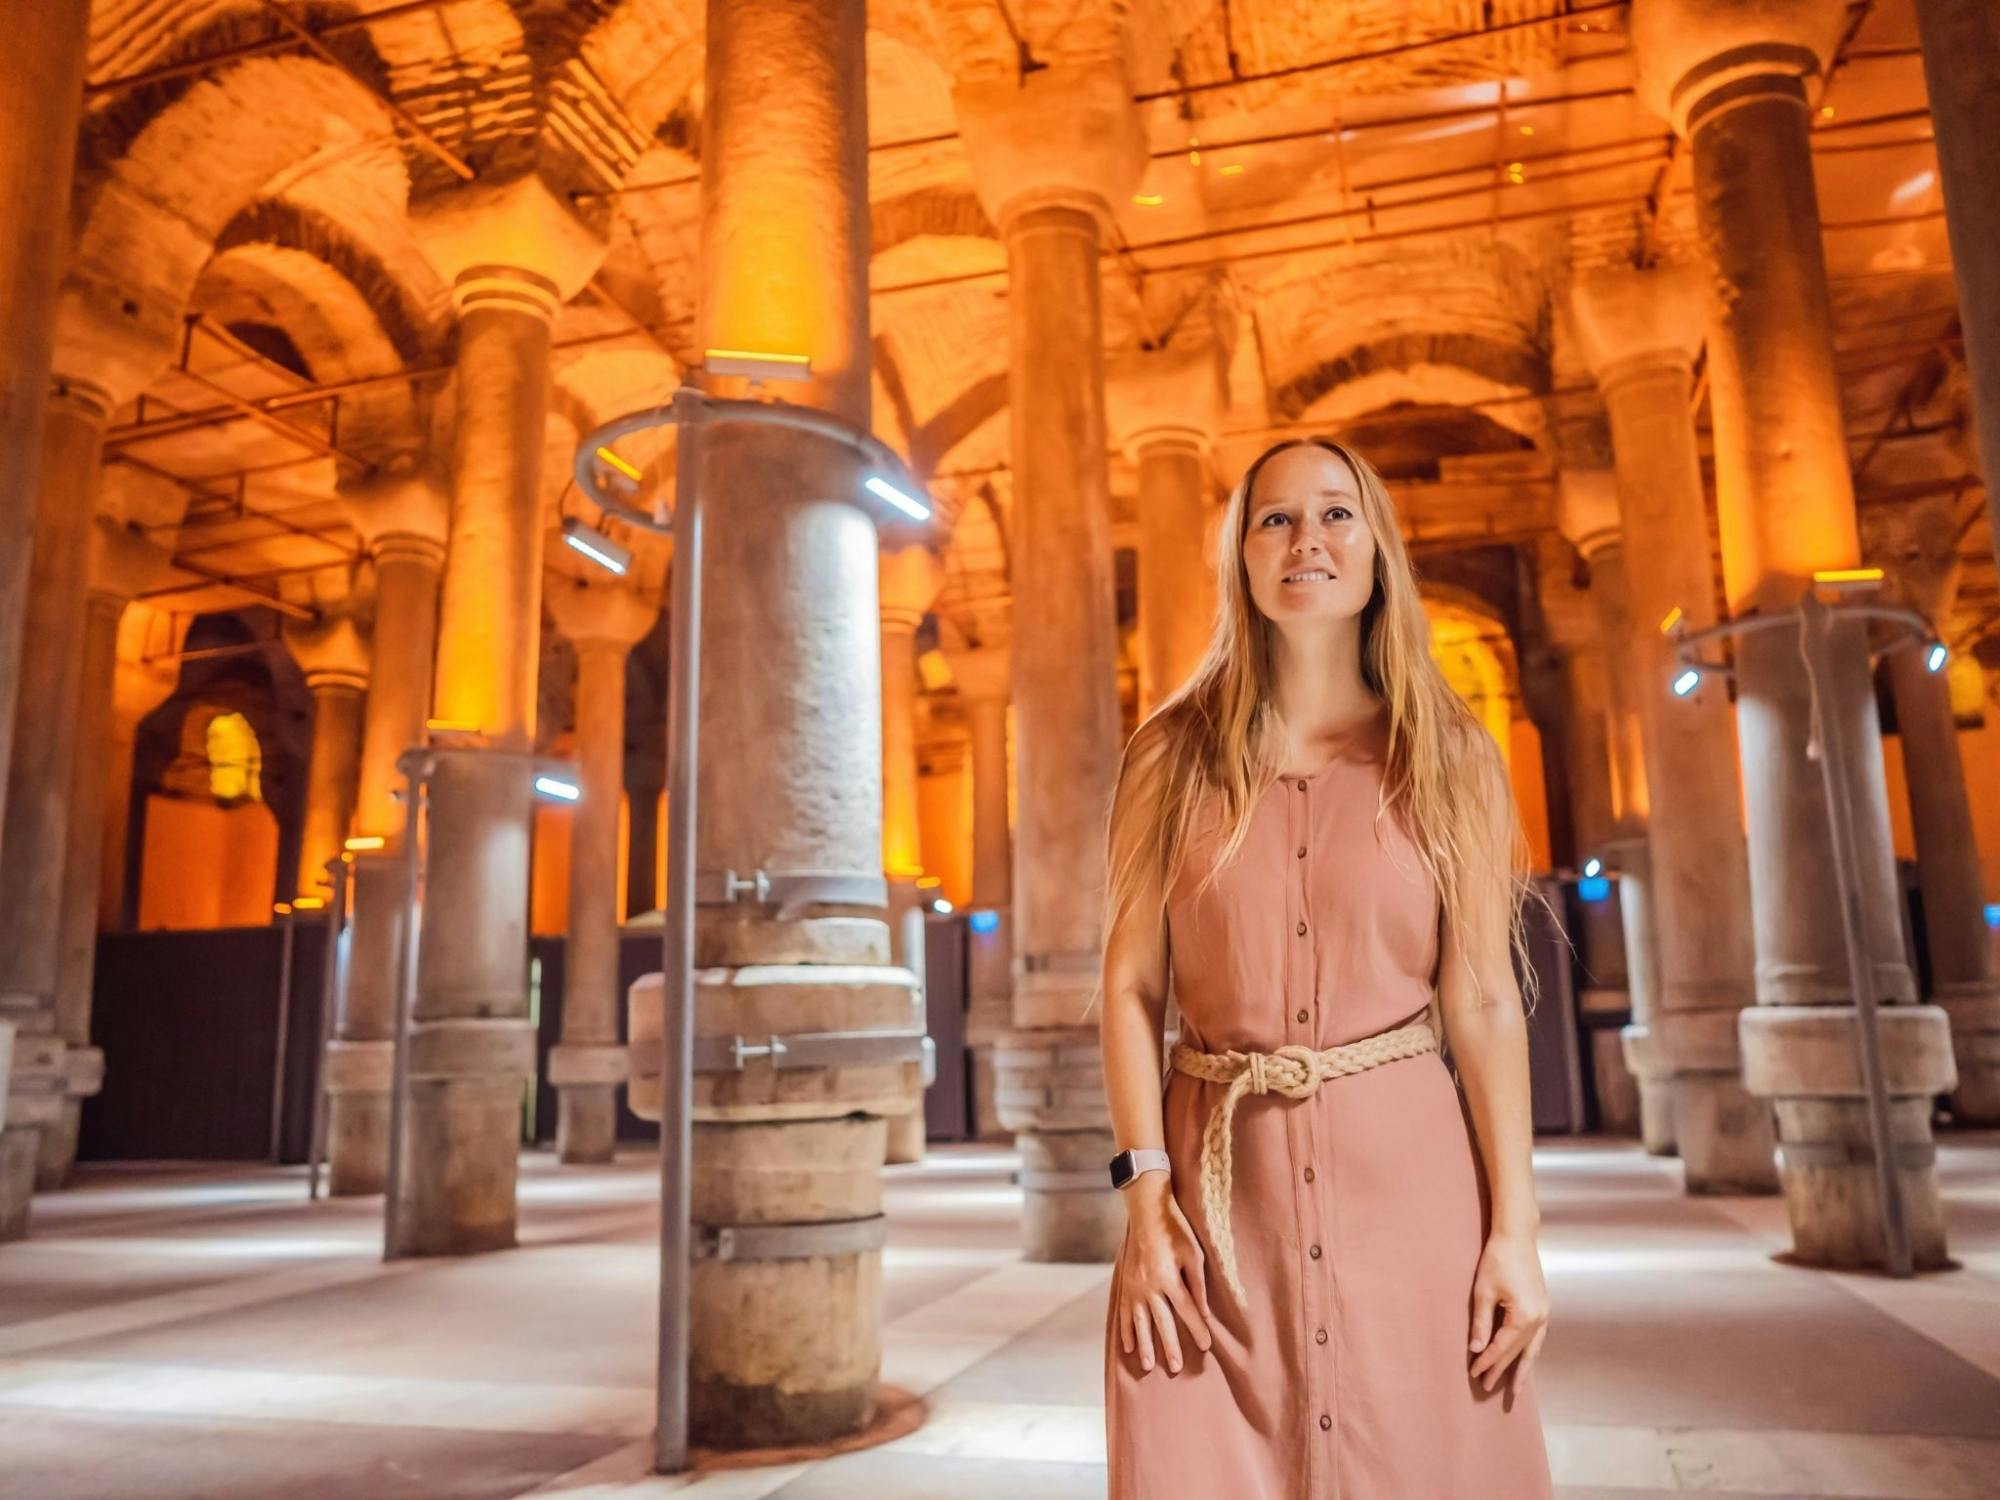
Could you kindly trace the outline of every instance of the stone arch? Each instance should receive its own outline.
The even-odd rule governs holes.
[[[1547,351],[1474,331],[1413,331],[1390,334],[1353,345],[1308,366],[1271,392],[1272,408],[1283,420],[1337,425],[1400,403],[1444,407],[1493,403],[1483,408],[1491,421],[1539,448],[1546,443],[1545,421],[1539,402],[1523,398],[1543,396],[1551,388],[1551,364]]]

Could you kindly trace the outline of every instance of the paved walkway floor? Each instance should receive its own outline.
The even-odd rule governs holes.
[[[1103,1494],[1100,1360],[1107,1268],[1025,1265],[1015,1251],[1014,1158],[1002,1149],[962,1147],[887,1172],[891,1236],[885,1255],[885,1381],[924,1399],[927,1418],[905,1437],[866,1451],[766,1468],[716,1467],[670,1480],[649,1475],[656,1265],[653,1163],[641,1154],[607,1168],[558,1170],[545,1154],[524,1158],[521,1248],[464,1260],[380,1263],[378,1200],[307,1204],[299,1171],[252,1168],[88,1170],[77,1190],[36,1200],[34,1238],[0,1248],[0,1496],[236,1500],[475,1500],[532,1495],[608,1500],[692,1492],[700,1500],[1078,1500]],[[1940,1166],[1957,1269],[1909,1281],[1799,1269],[1772,1258],[1789,1242],[1778,1199],[1686,1199],[1674,1166],[1619,1140],[1548,1143],[1535,1151],[1555,1322],[1538,1373],[1561,1500],[1632,1500],[1674,1494],[1858,1500],[1993,1500],[2000,1495],[2000,1132],[1946,1136]]]

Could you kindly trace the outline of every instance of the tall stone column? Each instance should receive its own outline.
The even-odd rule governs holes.
[[[913,1029],[916,976],[892,962],[882,872],[882,726],[875,513],[852,455],[823,439],[743,425],[708,435],[702,472],[706,540],[696,863],[702,873],[777,882],[767,901],[741,887],[696,909],[693,1026],[698,1037]],[[867,1425],[876,1410],[880,1360],[881,1173],[888,1117],[908,1113],[919,1101],[920,1063],[897,1056],[897,1044],[822,1066],[775,1069],[765,1057],[694,1077],[691,1212],[701,1246],[727,1231],[739,1247],[727,1258],[699,1249],[690,1268],[690,1430],[696,1442],[730,1447],[825,1441]],[[864,429],[869,423],[867,112],[863,0],[709,0],[704,98],[699,347],[808,356],[811,377],[782,393]],[[635,1108],[657,1107],[657,1049],[639,1045],[660,1019],[637,991],[633,1019]],[[719,395],[743,394],[740,379],[710,377]],[[756,671],[732,664],[740,651],[755,651]]]
[[[27,1196],[37,1181],[52,1186],[65,1176],[73,1153],[63,1130],[70,1076],[56,1006],[63,872],[67,844],[71,765],[75,749],[85,611],[77,607],[86,589],[88,542],[101,472],[103,438],[114,400],[103,388],[78,380],[58,380],[46,399],[18,690],[33,712],[8,765],[0,854],[0,1018],[15,1023],[14,1063],[4,1142],[0,1142],[0,1225],[25,1222]]]
[[[8,43],[12,65],[0,72],[0,201],[7,205],[11,227],[0,239],[0,307],[6,310],[7,336],[0,348],[0,789],[8,785],[17,702],[28,702],[21,673],[32,539],[38,525],[36,500],[43,453],[43,415],[51,377],[60,266],[70,219],[70,193],[85,70],[90,0],[49,0],[9,15]],[[19,1170],[0,1167],[0,1181],[19,1178]],[[7,1214],[4,1186],[0,1187],[0,1220]],[[24,1148],[18,1142],[5,1160],[17,1159]]]
[[[1822,69],[1848,14],[1836,0],[1790,0],[1749,8],[1708,0],[1635,0],[1631,19],[1642,94],[1691,144],[1697,212],[1709,286],[1708,356],[1726,596],[1733,615],[1794,607],[1816,569],[1853,566],[1860,548],[1833,352],[1803,78]],[[1839,914],[1842,906],[1818,763],[1808,754],[1813,708],[1795,631],[1770,629],[1736,638],[1738,744],[1747,804],[1758,1004],[1738,1017],[1745,1087],[1774,1104],[1784,1161],[1781,1173],[1797,1255],[1811,1263],[1853,1266],[1886,1258],[1855,1030],[1858,1023]],[[1831,679],[1818,689],[1819,711],[1840,729],[1850,761],[1841,791],[1854,813],[1856,870],[1877,999],[1896,1159],[1917,1264],[1942,1265],[1946,1246],[1929,1120],[1930,1098],[1955,1082],[1945,1013],[1919,1004],[1903,947],[1879,731],[1862,627],[1842,624],[1834,634]]]
[[[659,601],[623,584],[586,584],[564,575],[550,578],[546,598],[555,625],[574,646],[578,663],[575,736],[581,795],[572,812],[569,866],[569,921],[565,951],[562,1039],[549,1058],[549,1079],[558,1091],[557,1153],[563,1163],[600,1163],[612,1160],[616,1143],[616,1095],[627,1074],[627,1051],[619,1038],[621,913],[617,910],[620,804],[624,789],[626,672],[629,649],[648,634],[659,617]]]
[[[1578,282],[1573,308],[1580,341],[1603,396],[1611,428],[1622,530],[1646,560],[1626,573],[1631,631],[1626,650],[1643,736],[1649,822],[1644,894],[1657,939],[1660,989],[1651,1018],[1626,1031],[1626,1057],[1642,1088],[1642,1126],[1650,1150],[1679,1150],[1689,1192],[1770,1192],[1777,1187],[1770,1109],[1743,1089],[1737,1017],[1755,998],[1750,879],[1744,840],[1734,726],[1725,687],[1707,681],[1686,699],[1673,696],[1675,651],[1661,624],[1678,608],[1692,630],[1716,623],[1715,584],[1691,398],[1693,361],[1706,319],[1698,272],[1687,269],[1599,273]],[[1644,1092],[1663,1084],[1672,1092],[1669,1122]]]
[[[994,912],[996,920],[986,931],[969,931],[967,1045],[971,1055],[976,1135],[982,1140],[1004,1139],[1009,1132],[999,1117],[993,1052],[1010,1028],[1012,1007],[1011,836],[1009,807],[1008,712],[1011,685],[1010,654],[1003,644],[945,653],[970,731],[973,814],[972,909]]]
[[[328,889],[327,863],[340,855],[347,839],[357,797],[362,741],[363,704],[368,687],[369,648],[351,611],[352,597],[314,623],[287,626],[284,636],[288,650],[301,668],[315,707],[307,780],[307,794],[295,889],[300,896],[323,897]]]
[[[1975,424],[1985,475],[2000,476],[2000,186],[2000,54],[2000,10],[1988,0],[1914,0],[1946,214],[1946,221],[1976,415]],[[2000,477],[1986,487],[1987,508],[1996,548],[2000,550]]]
[[[883,864],[890,891],[889,919],[897,940],[897,959],[922,977],[922,953],[903,947],[902,936],[921,937],[927,894],[914,883],[923,872],[919,810],[917,742],[918,674],[914,634],[937,597],[944,573],[938,555],[921,541],[883,547],[878,580],[881,631],[883,780]],[[925,1113],[920,1108],[889,1120],[885,1161],[905,1165],[922,1159],[926,1144]]]
[[[1924,648],[1911,643],[1888,653],[1886,660],[1902,749],[1931,977],[1931,1000],[1948,1015],[1959,1083],[1951,1096],[1953,1113],[1962,1124],[2000,1124],[2000,980],[1994,975],[1983,913],[1982,873],[1947,677],[1926,668]],[[1872,507],[1864,540],[1891,572],[1907,605],[1938,625],[1949,619],[1957,585],[1959,528],[1954,495],[1942,494],[1894,506]]]
[[[1142,716],[1188,679],[1199,662],[1212,634],[1216,592],[1213,531],[1220,515],[1207,472],[1221,405],[1221,371],[1217,348],[1196,346],[1186,351],[1147,351],[1128,356],[1112,371],[1107,396],[1111,437],[1137,469],[1139,689]]]
[[[1012,544],[1013,654],[1019,784],[1013,915],[1016,959],[1012,1032],[995,1055],[1001,1120],[1017,1131],[1023,1166],[1025,1251],[1030,1260],[1111,1260],[1123,1233],[1123,1210],[1103,1173],[1113,1147],[1096,1037],[1085,1013],[1100,974],[1106,826],[1123,740],[1116,683],[1117,644],[1110,537],[1099,255],[1114,203],[1130,193],[1144,167],[1144,141],[1122,65],[1106,62],[1057,64],[1028,74],[959,84],[954,96],[977,190],[1005,241],[1008,265],[1010,445],[1015,497]]]
[[[133,597],[166,574],[169,554],[137,533],[100,516],[93,525],[87,550],[87,593],[81,638],[75,736],[69,771],[69,806],[61,887],[55,998],[57,1033],[65,1043],[65,1094],[59,1121],[44,1130],[40,1187],[64,1186],[75,1160],[82,1101],[100,1091],[104,1056],[90,1041],[102,839],[112,733],[113,696],[120,618]]]
[[[406,904],[402,847],[407,815],[397,796],[405,781],[396,764],[403,752],[424,742],[430,703],[440,584],[447,531],[447,495],[429,471],[418,468],[342,489],[341,499],[365,544],[373,569],[374,614],[353,826],[355,839],[382,841],[380,848],[356,850],[351,863],[351,922],[347,985],[326,1062],[328,1182],[334,1196],[378,1193],[386,1184],[395,1005]]]

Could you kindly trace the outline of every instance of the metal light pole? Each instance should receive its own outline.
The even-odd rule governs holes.
[[[877,471],[863,487],[918,521],[931,515],[900,459],[878,439],[830,414],[789,403],[715,398],[691,384],[682,384],[666,404],[618,418],[582,439],[573,465],[578,488],[604,511],[641,530],[672,535],[675,549],[670,621],[668,745],[668,884],[664,914],[661,1121],[661,1248],[655,1470],[665,1474],[688,1468],[688,1308],[690,1275],[693,1055],[693,960],[696,869],[696,793],[698,765],[702,548],[700,469],[703,429],[710,424],[770,425],[806,432],[847,448]],[[665,424],[678,428],[675,504],[671,517],[639,510],[604,482],[600,457],[618,437]],[[755,377],[805,379],[807,368],[771,361],[770,368],[748,370]]]
[[[1817,749],[1838,887],[1844,944],[1856,1009],[1856,1050],[1866,1098],[1888,1270],[1897,1277],[1913,1276],[1914,1264],[1901,1181],[1895,1167],[1886,1075],[1881,1053],[1873,961],[1868,945],[1853,810],[1848,793],[1849,747],[1837,714],[1828,711],[1835,680],[1830,646],[1836,617],[1888,620],[1919,641],[1934,646],[1927,622],[1912,610],[1870,603],[1828,605],[1810,586],[1794,609],[1745,616],[1694,632],[1674,631],[1679,660],[1698,674],[1728,669],[1699,658],[1699,646],[1707,640],[1777,628],[1796,628],[1810,691],[1812,737]]]
[[[348,971],[346,917],[351,857],[345,852],[325,865],[332,891],[328,909],[328,949],[323,963],[320,1027],[315,1073],[308,1167],[308,1201],[317,1200],[326,1147],[328,1098],[327,1085],[327,1061],[339,1011],[344,1009]]]

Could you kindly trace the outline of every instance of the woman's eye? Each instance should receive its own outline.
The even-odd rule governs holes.
[[[1336,505],[1328,508],[1326,515],[1329,519],[1350,519],[1352,514],[1346,506]]]
[[[1261,524],[1268,526],[1274,521],[1287,521],[1288,517],[1281,513],[1274,512],[1267,515]]]

